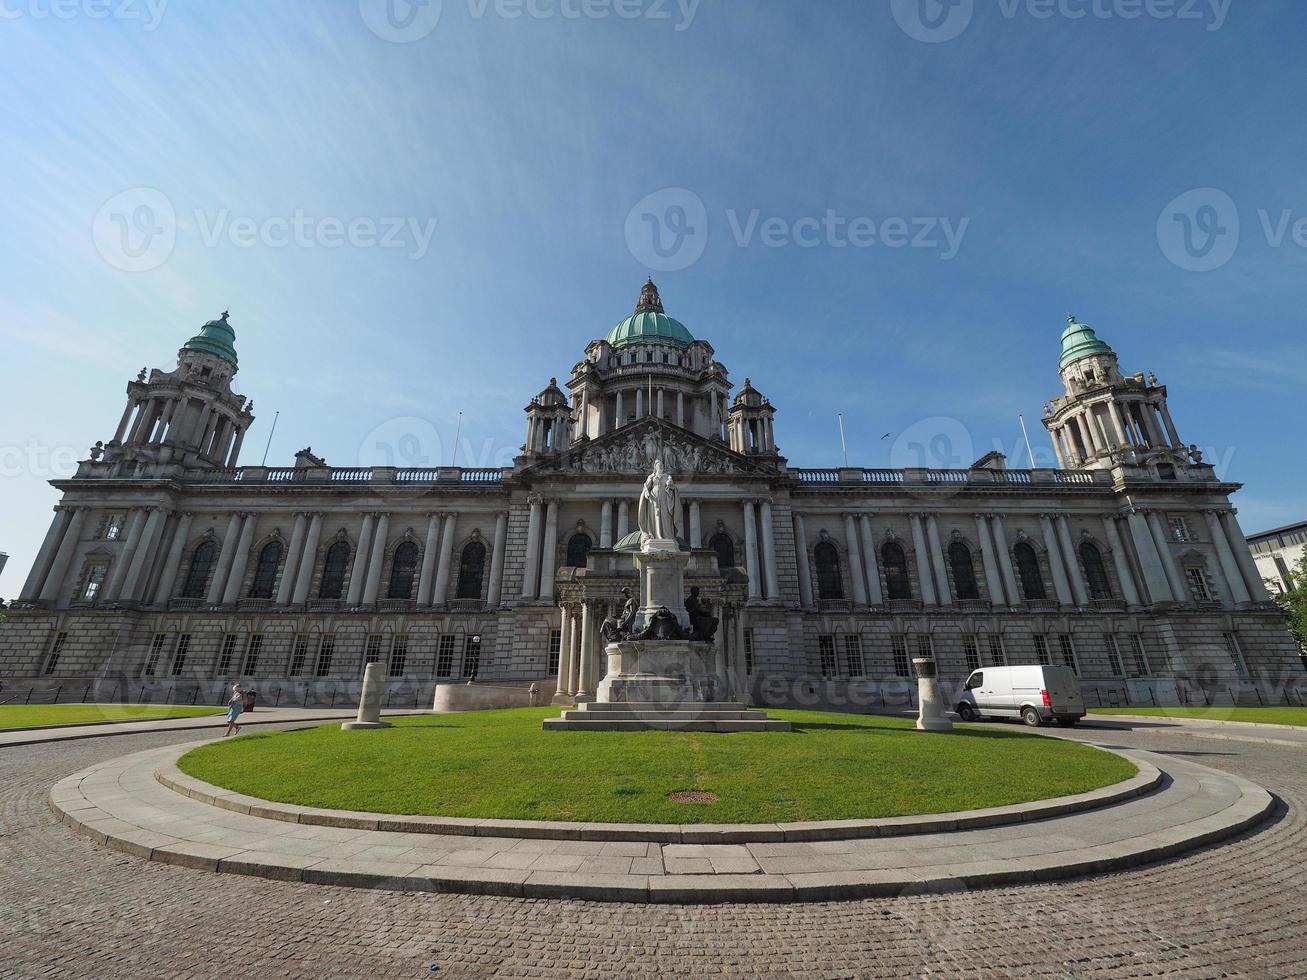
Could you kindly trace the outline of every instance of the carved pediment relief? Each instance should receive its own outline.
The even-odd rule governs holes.
[[[544,473],[555,471],[601,475],[610,474],[643,476],[651,470],[654,460],[661,456],[665,468],[678,478],[700,475],[763,475],[774,471],[718,444],[656,420],[645,419],[603,437],[574,446],[557,457],[531,466],[528,471]]]

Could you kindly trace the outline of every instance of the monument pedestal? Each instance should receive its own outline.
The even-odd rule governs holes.
[[[596,700],[601,703],[652,702],[662,703],[679,702],[703,703],[726,700],[729,696],[727,685],[715,671],[716,651],[712,644],[682,640],[627,640],[609,644],[606,649],[608,669],[596,692]]]

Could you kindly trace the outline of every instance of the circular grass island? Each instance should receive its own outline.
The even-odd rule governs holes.
[[[1127,759],[1087,745],[988,726],[960,726],[951,733],[919,733],[909,718],[789,710],[774,712],[794,725],[789,733],[544,732],[540,721],[557,714],[558,708],[519,709],[391,718],[392,729],[342,732],[338,724],[291,731],[257,733],[208,744],[185,754],[177,764],[186,775],[253,797],[303,806],[396,814],[475,818],[631,823],[764,823],[908,816],[1001,806],[1086,792],[1127,779],[1138,771]]]

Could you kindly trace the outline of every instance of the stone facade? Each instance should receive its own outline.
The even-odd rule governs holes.
[[[1074,319],[1063,338],[1062,394],[1047,406],[1045,419],[1066,469],[1010,470],[996,453],[963,470],[791,467],[775,445],[775,407],[746,380],[737,392],[710,345],[664,314],[655,286],[647,283],[635,315],[589,345],[563,388],[554,380],[528,404],[524,450],[510,468],[334,468],[304,449],[290,468],[235,465],[253,406],[229,389],[236,367],[234,336],[224,314],[181,349],[177,370],[139,376],[113,439],[96,447],[71,479],[54,482],[63,495],[31,573],[0,631],[0,677],[9,682],[87,689],[103,699],[144,692],[203,699],[238,678],[290,702],[354,698],[366,662],[387,660],[392,697],[427,703],[434,685],[468,678],[540,688],[563,699],[601,678],[578,677],[582,646],[598,647],[601,619],[616,613],[635,572],[612,546],[634,528],[639,489],[653,459],[660,456],[680,485],[698,584],[720,617],[723,654],[763,702],[826,704],[902,703],[908,696],[912,657],[934,652],[947,690],[975,666],[1028,662],[1071,663],[1084,679],[1088,702],[1278,700],[1304,679],[1303,664],[1261,579],[1228,499],[1235,489],[1180,440],[1155,377],[1121,375],[1112,349]]]

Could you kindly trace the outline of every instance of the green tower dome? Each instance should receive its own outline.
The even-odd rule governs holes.
[[[686,327],[679,321],[665,314],[655,285],[650,278],[643,287],[635,312],[612,328],[606,339],[614,347],[635,343],[664,343],[683,348],[687,347],[695,340]]]
[[[234,345],[234,331],[228,322],[229,313],[225,310],[220,318],[205,323],[199,333],[184,344],[183,349],[201,350],[213,354],[226,360],[235,366],[239,363]]]
[[[1083,357],[1098,354],[1115,354],[1110,346],[1097,337],[1092,327],[1077,321],[1074,315],[1068,315],[1068,326],[1061,336],[1062,348],[1058,369],[1064,368],[1069,364]]]

